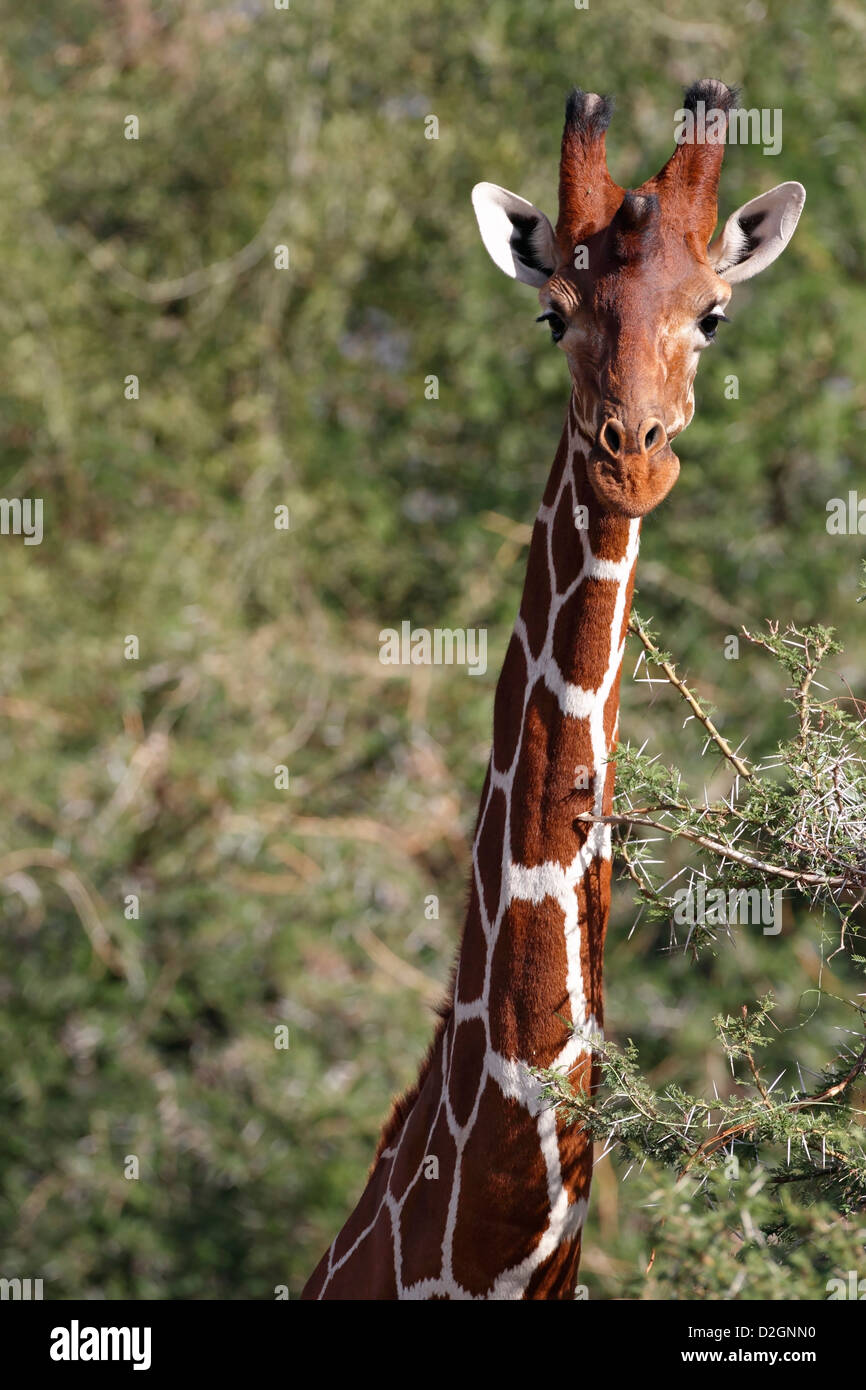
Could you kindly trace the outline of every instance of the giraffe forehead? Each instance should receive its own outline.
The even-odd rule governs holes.
[[[609,266],[597,275],[566,269],[557,271],[551,279],[542,298],[567,316],[581,310],[610,332],[620,332],[642,326],[657,331],[674,328],[712,310],[723,311],[730,297],[731,289],[708,265],[686,258],[678,260],[661,256],[619,266]]]

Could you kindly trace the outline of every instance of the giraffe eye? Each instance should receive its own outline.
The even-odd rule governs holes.
[[[547,322],[550,326],[552,342],[558,343],[565,334],[567,326],[561,317],[552,310],[548,310],[537,318],[535,322]]]
[[[712,340],[716,336],[717,328],[719,323],[727,320],[724,315],[714,314],[709,314],[700,320],[699,325],[700,330],[708,340]]]

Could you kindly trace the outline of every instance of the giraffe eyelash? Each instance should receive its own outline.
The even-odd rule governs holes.
[[[711,342],[714,339],[719,323],[724,322],[730,322],[730,320],[724,313],[710,312],[702,317],[698,322],[698,328],[707,340]]]
[[[558,343],[564,335],[567,329],[567,325],[561,316],[555,310],[549,309],[536,318],[536,322],[546,322],[550,324],[552,342]]]

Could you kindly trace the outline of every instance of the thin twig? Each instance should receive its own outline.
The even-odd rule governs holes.
[[[854,875],[832,877],[809,871],[800,871],[784,868],[735,849],[723,843],[689,830],[670,826],[641,815],[615,815],[597,816],[589,811],[576,816],[576,821],[592,824],[623,825],[641,825],[661,831],[672,837],[682,837],[722,857],[730,859],[754,869],[795,882],[826,887],[850,888],[855,879]]]
[[[633,614],[629,622],[628,630],[639,638],[651,660],[664,674],[670,683],[687,703],[712,740],[735,769],[739,775],[750,781],[753,775],[747,764],[740,759],[716,727],[697,699],[677,674],[672,664],[663,658],[659,650],[652,641],[637,617]]]
[[[845,1078],[818,1095],[791,1102],[782,1108],[787,1113],[793,1113],[834,1099],[852,1083],[866,1068],[866,1047],[865,1045]],[[755,1127],[756,1121],[754,1117],[731,1127],[721,1133],[712,1136],[696,1148],[681,1171],[683,1176],[698,1158],[707,1156],[725,1143],[728,1139],[747,1132]]]

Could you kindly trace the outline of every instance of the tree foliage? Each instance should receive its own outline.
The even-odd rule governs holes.
[[[476,180],[496,180],[553,213],[563,98],[574,83],[618,96],[608,149],[615,178],[636,185],[668,158],[681,87],[704,74],[741,84],[748,104],[784,110],[782,153],[741,146],[726,153],[720,216],[783,178],[808,186],[807,212],[780,264],[736,291],[730,335],[705,355],[678,488],[643,528],[639,603],[745,745],[753,781],[738,787],[730,813],[702,817],[703,794],[667,813],[658,874],[643,853],[634,872],[657,889],[686,862],[678,822],[730,834],[744,815],[752,848],[770,849],[765,820],[789,815],[793,867],[849,876],[857,866],[848,813],[836,820],[829,850],[814,842],[814,774],[832,803],[833,770],[859,737],[846,688],[863,693],[866,647],[856,595],[863,536],[827,532],[827,502],[861,486],[866,328],[863,24],[853,7],[775,0],[698,13],[687,3],[566,3],[307,3],[52,0],[3,7],[0,361],[0,466],[4,496],[45,499],[43,545],[0,536],[0,907],[0,1141],[2,1274],[44,1278],[46,1297],[271,1298],[278,1284],[297,1292],[358,1195],[390,1097],[411,1081],[433,1026],[430,1004],[447,980],[464,902],[469,842],[489,745],[493,686],[520,597],[526,541],[567,407],[566,366],[537,327],[532,293],[499,275],[479,244],[468,195]],[[855,922],[827,916],[805,880],[788,898],[779,937],[748,927],[686,944],[650,899],[634,931],[634,883],[619,885],[607,946],[607,1037],[633,1041],[652,1093],[734,1096],[734,1080],[710,1022],[774,993],[766,1071],[824,1072],[862,984]],[[624,680],[622,738],[658,760],[620,759],[636,806],[668,765],[718,806],[733,787],[729,760],[711,764],[683,735],[676,690]],[[598,1163],[583,1268],[593,1298],[617,1298],[643,1278],[659,1225],[632,1176],[620,1185],[609,1155]],[[826,654],[836,705],[808,746],[825,763],[768,767],[799,735],[769,655],[745,640],[732,660],[725,643],[743,627],[774,643],[789,628],[835,627],[846,652]],[[489,675],[381,666],[376,634],[408,618],[418,625],[489,629]],[[695,1266],[686,1244],[655,1261],[649,1283],[667,1298],[691,1294]],[[687,1234],[702,1260],[730,1260],[717,1234],[726,1209],[706,1205]],[[778,1277],[755,1244],[743,1297]],[[675,1171],[656,1164],[663,1204],[680,1201]],[[815,1296],[802,1252],[786,1287]],[[831,1197],[827,1229],[843,1230]]]

